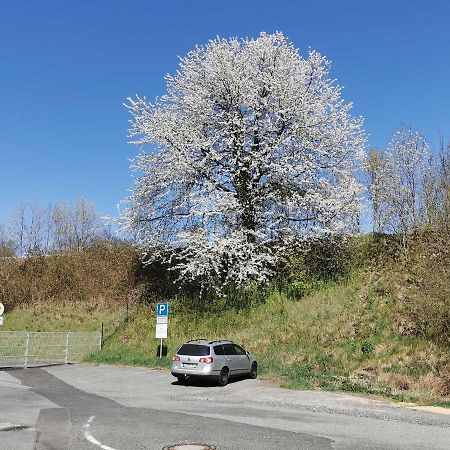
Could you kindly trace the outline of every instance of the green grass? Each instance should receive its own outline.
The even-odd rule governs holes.
[[[222,309],[223,305],[215,305],[208,311],[197,310],[191,305],[187,306],[182,300],[172,301],[170,306],[169,337],[165,342],[168,347],[168,357],[161,360],[155,356],[159,340],[155,339],[155,314],[153,306],[141,307],[130,322],[106,342],[103,351],[91,357],[89,361],[133,365],[164,367],[170,366],[170,358],[184,341],[197,338],[232,339],[251,351],[257,356],[262,377],[277,380],[287,388],[336,390],[381,395],[400,401],[443,401],[438,391],[441,381],[438,375],[442,363],[448,355],[448,350],[425,339],[400,335],[393,330],[392,317],[395,311],[395,300],[388,295],[367,290],[366,273],[354,274],[350,282],[329,284],[298,301],[291,300],[275,290],[270,293],[265,303],[257,304],[241,310]]]
[[[121,365],[144,366],[158,367],[165,368],[169,368],[171,362],[170,358],[149,357],[141,356],[130,354],[126,354],[118,352],[109,352],[107,349],[101,352],[92,354],[88,357],[86,359],[87,362],[97,363],[116,364]]]
[[[416,336],[402,336],[396,329],[397,302],[387,289],[371,286],[368,273],[361,271],[352,275],[347,282],[322,284],[321,288],[296,301],[275,289],[269,290],[265,300],[240,309],[228,308],[225,298],[208,307],[181,299],[170,301],[169,338],[164,342],[168,347],[168,357],[160,359],[156,356],[159,340],[155,338],[155,305],[143,305],[131,311],[130,321],[122,326],[111,338],[107,339],[101,352],[91,355],[87,361],[98,363],[159,367],[170,367],[171,357],[184,341],[197,338],[230,339],[241,344],[257,356],[262,377],[278,381],[285,387],[297,389],[321,389],[381,395],[400,401],[410,401],[449,407],[450,399],[442,395],[446,377],[441,377],[448,359],[448,348]],[[16,309],[6,315],[4,329],[53,330],[97,330],[110,311],[92,308],[88,310],[74,305],[48,305],[33,309]]]
[[[427,403],[431,406],[434,406],[446,408],[450,408],[450,400],[444,400],[440,401],[434,401]]]
[[[75,305],[70,305],[57,303],[53,304],[50,303],[46,304],[40,304],[33,307],[21,307],[5,313],[4,320],[4,324],[0,331],[99,331],[101,327],[101,321],[111,312],[107,310],[94,308],[86,308],[83,304]]]

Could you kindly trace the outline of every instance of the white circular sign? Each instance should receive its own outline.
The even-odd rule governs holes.
[[[0,316],[3,314],[4,310],[4,306],[1,302],[0,304]]]

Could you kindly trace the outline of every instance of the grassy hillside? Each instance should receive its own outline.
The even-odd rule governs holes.
[[[444,375],[449,376],[448,348],[436,344],[425,338],[402,336],[395,332],[394,320],[397,301],[392,297],[367,288],[369,273],[361,272],[354,275],[347,284],[332,284],[297,301],[290,300],[284,295],[272,291],[265,303],[241,311],[231,310],[224,313],[217,307],[205,312],[183,307],[180,301],[171,302],[168,348],[170,357],[184,340],[198,338],[230,338],[243,345],[257,355],[263,376],[280,380],[285,386],[304,389],[315,388],[363,392],[386,395],[394,398],[430,402],[449,398],[450,384]],[[137,310],[133,321],[123,328],[107,343],[101,353],[92,357],[90,361],[143,365],[169,365],[170,358],[160,361],[155,355],[158,342],[154,337],[155,315],[153,304]]]
[[[139,261],[137,252],[129,245],[112,242],[105,242],[99,241],[83,251],[70,251],[44,256],[33,256],[26,258],[0,258],[0,301],[4,304],[6,311],[19,308],[53,308],[57,311],[63,307],[85,309],[113,309],[125,302],[127,298],[133,295],[138,283]]]
[[[51,304],[39,303],[34,306],[30,305],[23,305],[5,313],[4,325],[0,329],[0,331],[22,330],[31,331],[99,331],[101,327],[101,321],[108,317],[114,311],[114,307],[108,308],[104,306],[86,305],[80,304],[74,305],[61,303]]]
[[[119,243],[98,241],[83,251],[72,251],[44,256],[33,256],[26,258],[0,258],[0,301],[5,305],[5,321],[1,330],[56,331],[62,330],[77,331],[88,331],[99,330],[102,321],[136,295],[139,290],[141,269],[138,254],[131,246]]]
[[[161,360],[155,357],[158,342],[155,338],[155,302],[163,299],[161,293],[148,295],[149,287],[161,289],[161,274],[139,268],[134,250],[126,246],[105,245],[94,247],[85,252],[37,259],[3,262],[0,266],[0,300],[8,305],[4,329],[53,330],[96,330],[105,319],[139,290],[147,294],[143,303],[131,311],[130,321],[119,328],[101,352],[91,357],[91,361],[126,364],[168,366],[172,355],[183,341],[196,338],[231,338],[257,354],[262,375],[280,381],[287,387],[354,391],[386,395],[392,398],[450,405],[450,276],[450,258],[445,242],[427,234],[407,248],[400,248],[394,238],[366,236],[351,243],[352,251],[340,252],[337,258],[328,252],[322,261],[310,255],[303,259],[289,260],[289,266],[284,268],[283,279],[276,281],[265,290],[251,288],[245,292],[234,293],[234,297],[201,300],[197,297],[172,299],[170,304],[169,357]],[[323,276],[325,265],[337,262],[346,268],[332,281]]]

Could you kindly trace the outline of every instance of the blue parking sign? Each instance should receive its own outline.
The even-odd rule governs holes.
[[[157,306],[157,316],[168,316],[168,303],[158,303]]]

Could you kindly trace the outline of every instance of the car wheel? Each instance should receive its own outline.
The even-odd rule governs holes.
[[[229,369],[224,367],[220,372],[218,379],[218,383],[220,386],[224,386],[227,385],[229,378]]]
[[[256,379],[257,377],[258,372],[257,363],[253,363],[250,370],[250,375],[249,375],[251,379]]]

